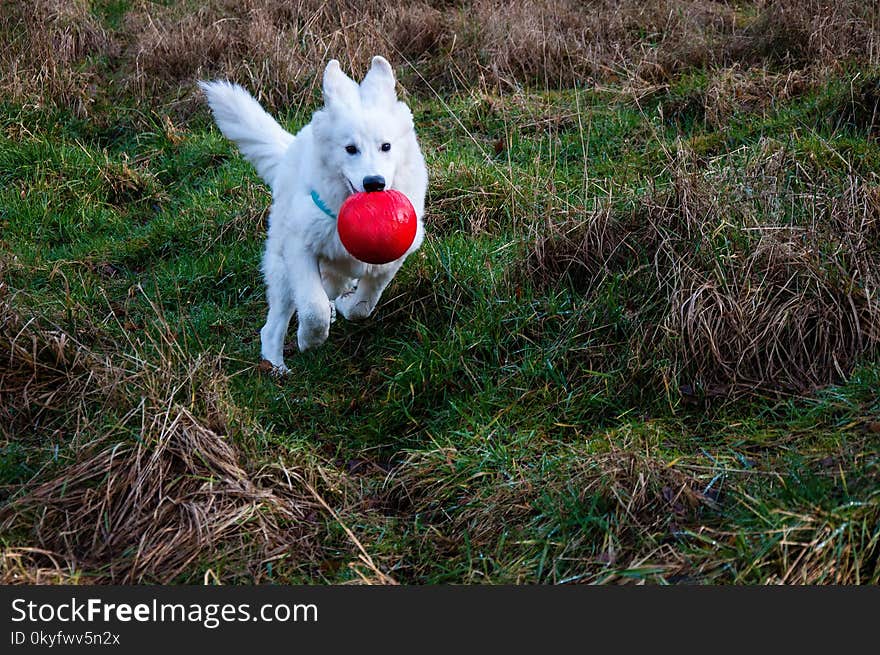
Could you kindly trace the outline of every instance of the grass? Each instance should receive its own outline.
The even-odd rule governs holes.
[[[475,52],[443,53],[445,17],[421,43],[424,77],[404,75],[429,168],[428,238],[391,285],[373,317],[364,324],[336,323],[322,349],[286,355],[293,375],[278,381],[259,368],[259,329],[266,310],[258,265],[270,196],[253,171],[212,126],[204,104],[182,92],[199,54],[171,41],[166,55],[183,68],[148,82],[128,70],[128,42],[145,11],[170,12],[133,2],[71,3],[92,18],[78,24],[75,51],[44,78],[39,103],[20,85],[7,91],[0,107],[0,544],[6,581],[314,583],[880,583],[880,444],[878,259],[880,204],[876,61],[854,58],[842,38],[770,30],[782,17],[743,9],[712,38],[724,47],[694,59],[670,49],[693,17],[667,25],[662,47],[638,60],[663,63],[663,76],[616,73],[587,86],[513,50],[485,84],[475,80],[487,65]],[[292,130],[306,123],[314,102],[309,82],[299,78],[261,86]],[[98,85],[91,105],[54,95],[79,74]],[[756,66],[742,36],[757,33],[768,56]],[[224,9],[213,6],[189,19],[199,25]],[[68,23],[49,11],[62,36]],[[400,9],[399,26],[417,10]]]

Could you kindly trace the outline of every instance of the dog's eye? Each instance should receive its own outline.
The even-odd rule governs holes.
[[[390,143],[385,143],[381,144],[381,151],[386,152],[390,151],[391,145]]]
[[[354,145],[347,145],[345,149],[348,154],[353,155],[357,154],[358,152],[358,148]]]

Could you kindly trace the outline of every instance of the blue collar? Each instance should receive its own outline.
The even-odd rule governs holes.
[[[310,193],[312,199],[315,205],[326,215],[331,219],[336,220],[337,218],[336,214],[324,203],[316,191],[312,190]]]

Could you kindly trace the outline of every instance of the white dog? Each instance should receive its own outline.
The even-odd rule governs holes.
[[[396,97],[394,71],[385,59],[377,56],[360,85],[343,73],[337,60],[329,61],[323,75],[324,105],[295,136],[284,130],[244,88],[224,81],[200,82],[220,130],[256,168],[271,189],[273,198],[263,262],[269,312],[261,334],[262,356],[281,372],[287,372],[283,359],[283,347],[288,325],[295,310],[298,316],[297,343],[301,351],[324,343],[337,310],[348,320],[364,319],[372,313],[382,294],[406,258],[420,246],[424,236],[423,219],[427,173],[409,108]],[[414,242],[401,258],[385,265],[370,265],[354,259],[341,244],[336,227],[336,215],[342,202],[352,193],[393,188],[405,194],[414,206],[419,224]]]

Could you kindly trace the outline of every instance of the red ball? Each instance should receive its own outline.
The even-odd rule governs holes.
[[[363,262],[371,264],[384,264],[396,260],[407,251],[414,241],[417,230],[417,219],[415,211],[409,199],[402,193],[394,189],[385,191],[354,193],[346,199],[340,208],[337,221],[338,234],[343,245],[353,257]]]

